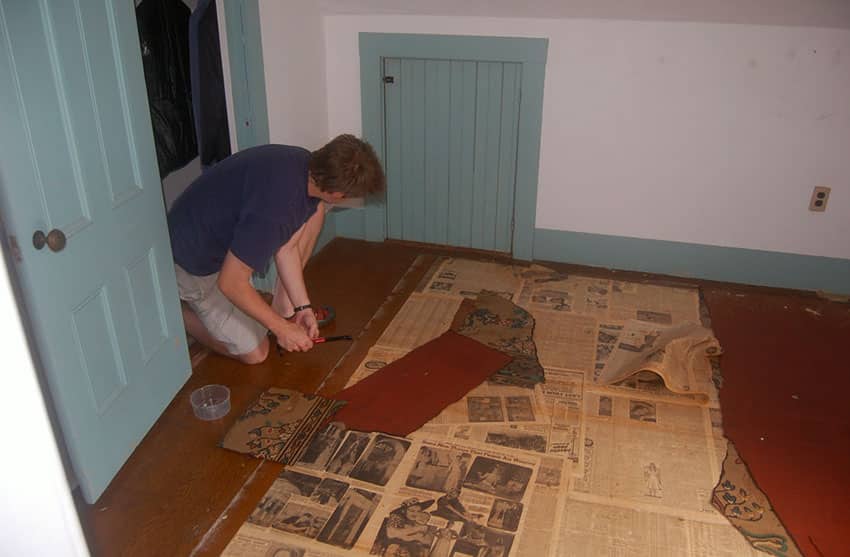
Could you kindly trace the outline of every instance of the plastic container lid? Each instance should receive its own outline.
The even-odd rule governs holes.
[[[192,392],[190,396],[190,400],[196,417],[202,420],[215,420],[227,415],[230,410],[230,391],[227,387],[222,385],[213,384],[201,387]]]

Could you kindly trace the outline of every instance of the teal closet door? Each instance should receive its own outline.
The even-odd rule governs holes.
[[[25,299],[26,319],[31,325],[38,362],[44,371],[78,481],[87,502],[95,501],[188,377],[190,370],[155,153],[133,2],[93,0],[60,1],[0,0],[0,185],[4,225],[17,254],[14,266]],[[48,243],[38,241],[37,231],[44,234]]]
[[[267,101],[265,94],[265,80],[259,8],[258,0],[227,0],[217,5],[225,11],[228,58],[230,66],[232,97],[235,122],[230,124],[235,126],[238,150],[269,143],[269,131]]]
[[[520,92],[520,63],[394,58],[386,58],[384,62],[385,106],[385,161],[387,176],[387,229],[389,238],[506,252],[511,252]]]

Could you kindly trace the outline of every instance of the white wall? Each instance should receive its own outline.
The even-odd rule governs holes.
[[[0,436],[8,448],[0,466],[0,496],[3,502],[0,509],[0,554],[12,556],[46,555],[83,557],[89,554],[60,457],[54,433],[37,377],[12,283],[13,273],[9,273],[5,245],[0,245],[0,313],[3,317],[0,338],[5,374],[4,386],[8,394],[0,407]]]
[[[270,142],[302,146],[312,150],[324,144],[328,138],[327,111],[327,99],[325,85],[325,56],[322,20],[315,3],[305,0],[260,0],[259,4],[270,137]]]
[[[549,37],[536,227],[543,228],[850,258],[850,30],[693,23],[410,16],[334,16],[324,17],[329,132],[361,131],[358,31]],[[819,184],[834,188],[825,214],[807,212],[811,188]]]
[[[172,172],[162,179],[162,188],[166,211],[170,209],[174,202],[182,193],[195,179],[201,175],[201,170],[200,157],[197,156],[183,167]]]

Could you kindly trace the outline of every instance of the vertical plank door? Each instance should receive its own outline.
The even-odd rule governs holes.
[[[387,176],[387,237],[396,239],[473,248],[511,253],[520,93],[521,64],[477,61],[388,58],[384,60],[385,120],[385,160]]]

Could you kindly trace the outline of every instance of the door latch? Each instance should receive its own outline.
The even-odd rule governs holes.
[[[394,82],[394,76],[384,76],[383,78],[383,82],[386,84],[393,84]]]

